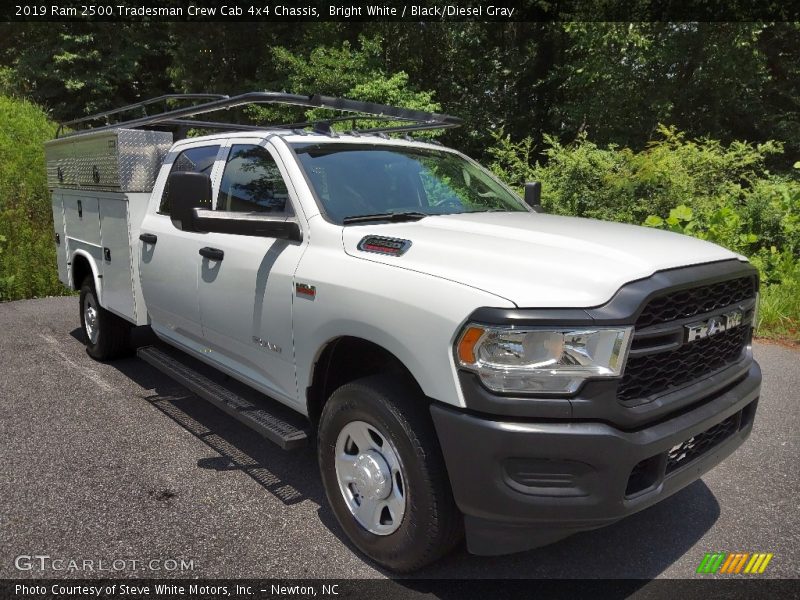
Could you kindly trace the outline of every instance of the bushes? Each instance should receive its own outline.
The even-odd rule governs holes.
[[[68,293],[58,280],[50,203],[46,182],[43,143],[55,135],[55,126],[39,108],[26,101],[0,96],[0,301]]]
[[[524,181],[539,180],[543,184],[542,204],[548,212],[617,221],[668,229],[717,243],[749,257],[762,273],[762,309],[760,317],[760,334],[800,339],[800,181],[797,174],[773,175],[765,167],[769,158],[782,152],[781,143],[771,141],[756,145],[737,141],[726,146],[711,139],[689,140],[673,128],[659,127],[657,139],[640,152],[614,146],[600,148],[582,135],[573,144],[565,145],[547,137],[546,164],[531,164],[530,157],[534,150],[530,139],[514,142],[500,132],[495,137],[495,145],[490,151],[495,172],[520,189]]]
[[[766,177],[765,164],[768,157],[782,152],[782,145],[772,141],[757,145],[735,142],[726,147],[714,140],[687,141],[681,132],[661,126],[658,130],[659,137],[640,152],[611,145],[602,149],[593,143],[583,133],[572,145],[563,145],[554,138],[545,136],[548,146],[545,150],[546,164],[529,165],[524,159],[532,155],[531,140],[515,143],[501,133],[495,136],[496,144],[489,151],[495,171],[518,187],[532,178],[543,182],[543,204],[549,212],[635,223],[641,223],[650,215],[667,216],[669,210],[681,204],[688,204],[694,209],[729,206],[751,185]]]

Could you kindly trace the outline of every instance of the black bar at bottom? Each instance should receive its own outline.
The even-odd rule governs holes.
[[[723,579],[710,576],[697,579],[563,579],[559,580],[493,579],[350,579],[265,579],[261,580],[181,579],[80,579],[0,580],[0,598],[56,598],[61,599],[84,598],[124,598],[174,600],[224,598],[260,599],[363,598],[448,600],[524,598],[574,598],[593,597],[607,599],[635,597],[640,598],[699,598],[720,597],[763,598],[796,597],[800,586],[797,579],[766,579],[733,575]]]

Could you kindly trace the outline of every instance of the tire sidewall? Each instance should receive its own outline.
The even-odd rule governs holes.
[[[106,332],[106,320],[97,299],[97,295],[93,285],[87,281],[81,286],[80,295],[80,320],[87,350],[90,356],[96,357],[100,353]],[[90,339],[86,328],[85,317],[85,308],[87,299],[90,295],[98,312],[97,325],[97,341],[93,344]]]
[[[349,385],[337,391],[326,405],[318,434],[318,456],[321,474],[328,499],[337,520],[354,544],[364,553],[383,564],[393,564],[397,561],[424,554],[427,549],[431,515],[435,512],[432,499],[426,492],[426,487],[420,474],[423,464],[412,442],[403,432],[402,415],[390,406],[380,394],[372,393],[367,387]],[[396,531],[388,535],[376,535],[363,528],[355,519],[341,494],[334,464],[336,441],[341,430],[351,421],[363,421],[375,427],[394,447],[401,465],[405,489],[406,509],[402,523]]]

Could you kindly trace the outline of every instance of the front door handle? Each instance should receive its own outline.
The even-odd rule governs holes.
[[[142,233],[139,237],[140,240],[146,244],[156,244],[157,240],[157,235],[150,233]]]
[[[224,257],[224,251],[219,249],[208,247],[204,247],[199,250],[199,254],[204,257],[210,260],[218,261],[222,261]]]

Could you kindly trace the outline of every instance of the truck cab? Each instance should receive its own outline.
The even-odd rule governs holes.
[[[539,213],[485,169],[457,151],[418,139],[390,137],[394,130],[334,131],[330,126],[254,128],[185,139],[171,145],[152,170],[152,191],[97,201],[97,211],[80,228],[70,224],[68,196],[86,197],[85,190],[54,189],[54,213],[64,241],[61,278],[81,291],[81,314],[90,354],[104,360],[124,352],[128,324],[149,325],[165,347],[139,350],[141,357],[286,448],[314,442],[327,497],[340,525],[358,548],[375,561],[396,571],[410,571],[436,560],[466,536],[468,550],[478,554],[500,554],[534,547],[617,521],[682,489],[735,450],[750,434],[759,396],[760,372],[750,348],[758,291],[757,271],[742,257],[707,242],[672,233],[619,224]],[[127,247],[128,265],[105,261],[103,218],[113,200],[126,230],[116,243]],[[359,103],[349,108],[415,119],[426,127],[445,126],[454,118]],[[119,309],[107,280],[127,274],[129,308]],[[245,399],[211,374],[223,373],[260,397]],[[108,133],[103,129],[75,136],[73,144]],[[311,97],[309,105],[343,103]],[[64,158],[51,150],[48,164]]]

